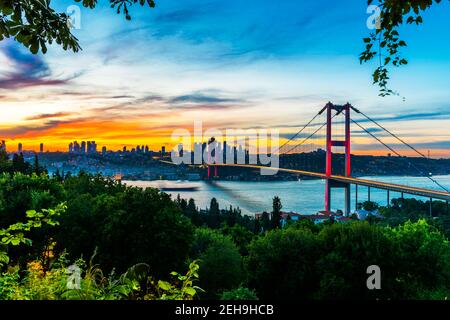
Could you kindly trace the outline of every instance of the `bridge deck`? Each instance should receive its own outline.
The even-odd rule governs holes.
[[[408,186],[363,179],[334,175],[328,177],[324,174],[292,169],[274,168],[256,165],[222,164],[211,164],[211,166],[226,167],[239,167],[253,169],[263,169],[296,174],[306,176],[314,177],[322,179],[329,179],[341,182],[375,188],[399,192],[430,198],[450,201],[450,193],[443,191],[412,187]]]

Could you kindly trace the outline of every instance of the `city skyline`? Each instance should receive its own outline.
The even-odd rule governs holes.
[[[409,46],[403,51],[410,62],[408,66],[392,70],[391,86],[402,96],[378,97],[378,87],[372,86],[371,73],[375,65],[359,65],[358,56],[365,46],[361,40],[371,32],[367,28],[367,6],[363,1],[351,0],[353,5],[341,6],[334,2],[322,0],[313,5],[287,1],[274,7],[269,1],[261,1],[257,7],[239,5],[239,1],[230,1],[226,5],[218,1],[187,0],[182,3],[158,3],[154,10],[132,10],[133,21],[126,21],[107,6],[101,6],[94,11],[81,9],[81,30],[73,30],[84,50],[75,54],[64,51],[56,45],[50,47],[47,54],[32,55],[19,45],[10,41],[2,41],[0,49],[0,93],[3,117],[0,123],[0,139],[11,145],[23,144],[24,149],[38,151],[42,142],[49,151],[65,151],[69,142],[76,140],[95,141],[100,146],[113,150],[145,144],[157,149],[174,145],[170,138],[175,129],[191,129],[194,121],[202,120],[206,128],[279,128],[282,139],[291,135],[328,101],[339,103],[349,102],[368,113],[422,150],[429,151],[432,157],[450,157],[450,135],[443,128],[448,127],[450,116],[449,110],[450,64],[446,59],[450,54],[450,44],[440,41],[438,31],[449,27],[445,13],[450,4],[444,3],[424,14],[425,25],[419,27],[409,26],[401,30]],[[355,154],[386,154],[368,137],[356,134],[352,140]],[[62,12],[74,1],[61,1],[57,5]]]

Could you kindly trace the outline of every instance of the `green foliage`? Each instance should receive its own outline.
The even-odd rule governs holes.
[[[221,290],[231,289],[239,286],[244,279],[244,275],[241,257],[238,249],[230,238],[221,234],[220,232],[204,228],[200,228],[196,230],[194,240],[191,247],[191,258],[199,260],[200,266],[200,272],[202,276],[200,281],[200,285],[206,292],[201,296],[210,299],[214,299],[218,298]]]
[[[34,55],[40,51],[45,54],[47,51],[47,45],[51,44],[55,42],[65,50],[71,50],[77,53],[81,48],[76,37],[72,35],[70,28],[69,17],[64,13],[57,12],[52,7],[51,0],[37,0],[33,1],[25,0],[5,0],[0,3],[0,42],[6,38],[11,38],[27,47]],[[156,3],[152,0],[109,0],[111,7],[116,9],[117,13],[124,13],[127,20],[131,20],[129,9],[133,4],[147,5],[153,8]],[[81,2],[83,6],[91,9],[96,6],[98,0],[75,0],[75,2]]]
[[[318,236],[323,249],[323,253],[316,263],[317,270],[321,270],[320,283],[320,288],[317,292],[315,297],[321,299],[369,299],[387,297],[392,296],[395,292],[392,281],[395,277],[394,261],[395,251],[392,243],[385,235],[382,227],[370,225],[366,222],[353,222],[346,224],[333,224],[322,229]],[[366,272],[367,266],[378,265],[382,271],[382,277],[381,281],[383,290],[368,290],[366,284],[368,276]]]
[[[276,297],[290,299],[420,299],[425,297],[446,298],[450,285],[450,250],[449,243],[439,231],[424,220],[408,222],[393,229],[356,221],[345,224],[334,224],[321,227],[320,231],[314,233],[309,229],[296,225],[280,230],[274,230],[254,240],[249,247],[249,255],[246,260],[250,288],[255,288],[258,296],[263,299]],[[366,284],[367,277],[367,266],[376,265],[380,267],[382,290],[368,290]]]
[[[124,272],[129,266],[139,263],[147,263],[151,268],[155,276],[161,277],[166,275],[168,270],[176,270],[182,267],[187,257],[193,233],[193,228],[189,220],[183,216],[175,203],[171,200],[169,195],[152,188],[145,189],[126,187],[117,182],[100,176],[81,175],[67,179],[64,183],[68,196],[67,204],[68,208],[66,213],[62,216],[59,231],[55,236],[58,251],[65,249],[74,257],[81,256],[90,256],[95,248],[98,247],[98,256],[99,262],[106,271],[115,268],[120,272]]]
[[[264,299],[268,299],[276,297],[278,299],[299,299],[312,298],[312,294],[318,287],[317,273],[315,267],[315,263],[321,255],[321,248],[320,243],[315,235],[309,230],[305,228],[293,228],[289,227],[281,230],[273,230],[254,240],[249,247],[249,254],[246,259],[246,267],[248,271],[248,276],[249,286],[256,289],[259,298]]]
[[[28,220],[24,223],[19,222],[11,225],[8,228],[0,229],[0,267],[9,263],[8,248],[11,246],[17,246],[21,244],[31,245],[33,241],[25,237],[25,232],[28,232],[33,229],[42,227],[45,223],[50,226],[54,226],[59,223],[54,219],[62,214],[67,208],[65,204],[60,204],[54,209],[44,209],[40,212],[36,212],[35,210],[30,210],[25,213]]]
[[[361,209],[363,209],[370,212],[374,211],[379,208],[378,204],[375,202],[370,201],[366,201],[357,205],[363,208]]]
[[[279,228],[281,223],[281,210],[282,208],[281,199],[277,196],[273,198],[273,209],[272,214],[271,225],[272,229]]]
[[[199,276],[198,274],[199,266],[196,260],[189,264],[189,269],[186,274],[187,275],[182,275],[176,272],[172,272],[171,275],[175,278],[175,282],[171,283],[166,281],[159,280],[157,283],[157,291],[161,300],[193,300],[198,293],[204,291],[199,287],[194,285],[194,281],[198,281]],[[151,295],[146,295],[144,299],[147,299],[151,297]]]
[[[224,291],[221,296],[220,300],[258,300],[257,296],[254,290],[252,290],[248,288],[242,287],[241,287],[227,291]]]
[[[216,198],[212,198],[211,200],[209,212],[212,215],[219,215],[220,213],[219,205]]]
[[[360,54],[360,63],[368,62],[374,59],[379,59],[378,66],[372,75],[374,84],[378,85],[380,89],[380,96],[385,96],[397,93],[388,88],[389,72],[388,68],[392,66],[397,67],[408,64],[408,61],[402,57],[400,50],[408,44],[400,38],[399,29],[403,24],[412,24],[419,25],[423,23],[422,13],[435,4],[439,4],[442,0],[426,0],[404,1],[380,0],[377,4],[381,10],[378,29],[363,40],[365,44],[365,51]],[[369,5],[373,4],[375,0],[367,0]]]
[[[247,248],[250,243],[255,236],[255,234],[242,226],[237,224],[231,227],[225,224],[221,230],[224,235],[230,236],[234,243],[239,249],[240,254],[244,256],[248,255],[248,248]]]
[[[151,188],[145,190],[126,186],[105,177],[83,173],[58,179],[46,175],[26,174],[0,174],[0,259],[3,265],[0,281],[0,299],[193,299],[197,298],[218,299],[271,299],[446,299],[450,285],[450,249],[448,239],[439,231],[444,229],[443,218],[448,217],[445,204],[437,201],[432,203],[435,216],[425,219],[430,203],[407,199],[394,199],[390,208],[378,208],[385,217],[381,221],[338,223],[316,225],[308,220],[289,223],[286,227],[260,233],[256,221],[270,230],[272,221],[246,219],[237,209],[219,210],[218,214],[197,210],[194,201],[173,200],[166,194]],[[92,256],[96,252],[96,264],[79,259],[76,263],[81,273],[80,290],[67,290],[69,259]],[[380,265],[382,290],[367,290],[367,267],[371,265]],[[202,225],[212,226],[217,229],[203,227],[194,229],[188,218],[195,219]],[[168,270],[179,270],[192,260],[186,275]],[[31,247],[18,245],[32,243]]]
[[[193,284],[199,279],[198,271],[199,267],[195,261],[190,264],[188,272],[184,275],[175,272],[170,273],[174,280],[170,282],[159,280],[149,277],[145,274],[146,290],[141,287],[135,273],[131,272],[139,266],[133,266],[124,274],[117,276],[113,273],[106,277],[98,265],[93,263],[94,255],[88,264],[82,259],[78,259],[73,266],[68,266],[68,257],[64,254],[52,264],[50,270],[45,270],[39,262],[33,261],[28,263],[25,277],[21,278],[19,274],[19,268],[13,267],[8,271],[0,275],[0,300],[119,300],[128,299],[151,300],[192,300],[202,289]],[[80,274],[79,283],[74,287],[68,286],[72,272],[69,268],[78,267]]]
[[[441,290],[450,288],[450,244],[440,232],[428,224],[425,220],[422,219],[414,223],[409,221],[402,225],[395,228],[389,228],[385,229],[388,238],[395,246],[395,258],[398,271],[396,278],[397,290],[403,294],[402,298],[420,298],[421,292]]]
[[[220,209],[217,201],[215,198],[211,199],[210,209],[206,210],[198,210],[193,199],[189,199],[188,203],[186,200],[178,198],[175,201],[185,216],[189,217],[195,226],[206,226],[213,229],[218,229],[226,225],[231,227],[237,224],[253,232],[255,229],[255,219],[246,215],[242,215],[240,208],[234,208],[231,206],[227,209]]]
[[[408,221],[416,222],[421,219],[425,219],[427,223],[436,227],[449,239],[450,237],[450,217],[446,203],[442,201],[434,201],[431,203],[432,209],[432,217],[430,214],[430,202],[426,200],[426,202],[415,199],[404,199],[401,198],[397,199],[392,199],[390,207],[380,207],[379,210],[384,218],[380,221],[377,222],[382,225],[394,227],[403,224]]]

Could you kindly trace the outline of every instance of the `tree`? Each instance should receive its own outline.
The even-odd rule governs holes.
[[[326,226],[320,231],[318,236],[323,249],[322,254],[316,263],[317,270],[321,270],[320,287],[315,294],[315,298],[322,299],[367,299],[390,298],[397,294],[395,285],[396,269],[395,246],[385,234],[382,227],[358,221],[345,224],[334,224]],[[366,283],[368,277],[367,268],[372,265],[380,266],[382,290],[368,290]]]
[[[364,201],[366,202],[362,203],[362,207],[364,210],[372,212],[373,211],[377,210],[379,207],[379,206],[376,202],[368,201]]]
[[[70,20],[66,13],[56,12],[52,7],[51,0],[5,0],[0,2],[0,42],[6,38],[11,38],[27,47],[34,54],[38,53],[40,49],[43,53],[47,53],[47,45],[55,42],[63,47],[64,50],[71,50],[77,53],[81,48],[76,37],[70,32]],[[111,7],[116,9],[117,13],[123,13],[128,21],[131,19],[129,9],[133,4],[147,5],[153,8],[155,4],[154,0],[109,0]],[[85,7],[92,9],[96,6],[98,0],[74,0],[75,2],[80,3]]]
[[[118,272],[122,272],[135,263],[147,263],[155,276],[166,276],[168,270],[176,270],[181,268],[186,260],[193,234],[193,228],[188,218],[184,217],[175,202],[171,200],[169,195],[152,188],[143,189],[127,187],[110,179],[99,176],[93,176],[82,173],[78,177],[73,177],[64,182],[68,197],[67,201],[68,207],[66,212],[61,218],[60,230],[55,237],[58,247],[58,253],[66,248],[72,257],[91,256],[96,247],[98,248],[98,260],[104,270],[111,271],[114,267]]]
[[[267,231],[271,229],[271,223],[270,216],[268,212],[263,212],[260,219],[259,225],[261,226],[262,230],[263,231]]]
[[[34,167],[33,165],[34,172],[36,175],[40,175],[42,171],[40,166],[39,164],[39,160],[37,154],[35,154],[34,157]]]
[[[273,230],[260,237],[254,239],[249,246],[249,255],[245,259],[245,263],[248,274],[249,287],[256,289],[257,295],[260,299],[287,299],[291,300],[306,299],[311,299],[318,286],[318,277],[321,273],[316,270],[315,264],[321,255],[322,250],[316,235],[313,234],[310,230],[302,228],[297,229],[288,227],[286,228]]]
[[[402,225],[395,228],[389,228],[385,229],[386,235],[395,246],[395,264],[397,270],[395,280],[396,287],[395,292],[399,294],[399,299],[418,299],[426,292],[447,292],[450,287],[450,244],[441,233],[422,219],[414,223],[409,221]]]
[[[395,94],[394,91],[388,88],[389,73],[388,68],[391,66],[398,67],[409,63],[400,53],[400,49],[407,46],[406,42],[400,38],[398,29],[404,24],[414,24],[418,25],[423,23],[422,13],[435,4],[439,4],[443,0],[421,0],[407,1],[385,0],[378,0],[378,6],[380,9],[380,15],[376,27],[376,31],[370,34],[369,37],[363,39],[366,46],[365,51],[360,54],[360,62],[362,63],[371,61],[378,58],[378,66],[372,75],[374,84],[378,84],[380,91],[380,96]],[[369,5],[373,4],[375,0],[367,0]]]
[[[14,154],[13,157],[12,162],[12,166],[11,173],[19,173],[28,174],[32,172],[31,167],[29,163],[24,160],[23,152],[19,154]]]
[[[250,231],[242,226],[237,224],[236,224],[232,226],[226,225],[222,228],[222,233],[228,236],[230,236],[233,241],[238,248],[239,248],[240,254],[244,256],[248,254],[247,246],[248,246],[254,237],[254,233]]]
[[[66,208],[65,204],[61,204],[53,209],[44,209],[40,212],[36,212],[35,210],[28,210],[26,213],[27,222],[19,222],[15,223],[4,229],[0,229],[0,267],[7,265],[10,261],[8,254],[8,246],[16,246],[23,244],[32,245],[32,240],[25,237],[25,232],[28,232],[33,229],[42,227],[44,225],[54,226],[59,223],[54,219],[61,214]]]
[[[216,198],[212,198],[210,203],[210,207],[209,212],[211,215],[215,215],[216,216],[220,215],[220,211],[218,202]]]
[[[273,203],[272,220],[271,219],[273,229],[278,228],[280,227],[281,219],[282,219],[281,212],[282,206],[280,198],[277,196],[276,195],[273,199]]]
[[[223,292],[220,298],[220,300],[258,300],[255,291],[244,287],[240,287],[238,288]]]
[[[199,261],[200,268],[198,273],[201,275],[199,285],[205,292],[202,296],[208,299],[218,299],[222,290],[230,290],[238,287],[244,279],[244,275],[242,267],[242,261],[237,247],[230,238],[221,234],[220,232],[205,228],[200,228],[195,231],[195,236],[191,246],[191,250],[190,257]]]

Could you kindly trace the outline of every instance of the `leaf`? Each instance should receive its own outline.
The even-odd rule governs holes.
[[[184,288],[183,291],[187,294],[191,296],[194,296],[196,294],[196,290],[195,289],[191,287],[186,287],[188,288]]]
[[[165,281],[159,280],[158,283],[158,287],[165,291],[169,291],[172,287],[171,284]]]
[[[30,210],[26,211],[26,217],[28,218],[32,218],[36,217],[36,211],[34,210]]]

